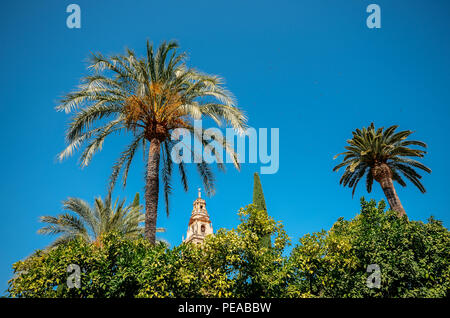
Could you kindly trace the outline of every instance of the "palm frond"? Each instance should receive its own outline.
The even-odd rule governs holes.
[[[119,233],[130,239],[134,239],[142,236],[144,232],[141,224],[145,218],[142,212],[143,206],[139,204],[139,194],[137,193],[131,205],[126,205],[124,200],[112,202],[110,195],[104,200],[100,198],[95,198],[93,207],[89,206],[85,201],[78,198],[69,198],[63,201],[63,208],[69,213],[63,213],[56,216],[44,216],[40,217],[40,222],[47,224],[38,230],[38,234],[51,235],[59,235],[58,237],[49,248],[56,246],[75,239],[80,238],[89,243],[98,239],[102,234],[114,231]]]

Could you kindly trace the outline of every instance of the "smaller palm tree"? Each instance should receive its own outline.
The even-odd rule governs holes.
[[[425,143],[415,140],[406,140],[413,132],[408,130],[395,133],[398,126],[392,126],[384,130],[384,128],[375,129],[373,122],[368,128],[358,129],[352,133],[354,137],[346,142],[350,144],[344,148],[348,151],[335,155],[334,159],[341,155],[345,155],[342,162],[332,169],[337,172],[341,167],[346,167],[345,171],[340,180],[340,184],[353,188],[352,196],[354,194],[356,187],[360,180],[366,175],[366,187],[370,194],[374,179],[380,184],[390,205],[391,209],[397,211],[400,216],[406,215],[405,211],[395,190],[393,180],[397,182],[405,188],[406,184],[401,175],[412,182],[422,193],[427,192],[420,181],[421,177],[414,168],[417,168],[430,173],[430,169],[418,161],[407,157],[415,157],[422,158],[426,152],[425,150],[409,148],[409,146],[418,146],[423,148],[427,147]]]
[[[40,234],[62,234],[48,247],[51,248],[75,239],[80,238],[89,243],[96,242],[102,234],[114,231],[121,233],[125,238],[134,239],[143,235],[145,229],[140,225],[145,221],[145,217],[142,211],[142,206],[139,202],[139,193],[136,193],[135,197],[131,205],[125,206],[125,200],[120,201],[116,200],[114,205],[109,194],[104,201],[100,198],[96,198],[93,207],[83,200],[79,198],[69,198],[63,201],[63,209],[73,213],[64,213],[57,216],[41,216],[39,221],[48,224],[37,231]],[[164,230],[159,228],[157,232],[163,232]]]

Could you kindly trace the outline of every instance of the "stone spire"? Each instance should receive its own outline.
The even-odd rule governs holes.
[[[195,244],[201,244],[204,240],[206,236],[213,233],[212,223],[210,220],[208,213],[206,209],[206,204],[205,200],[201,198],[201,190],[199,187],[198,192],[198,197],[193,204],[193,208],[189,222],[188,227],[186,239],[183,241],[187,243],[192,242]]]

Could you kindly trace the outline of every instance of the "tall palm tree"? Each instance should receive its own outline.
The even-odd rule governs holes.
[[[398,211],[399,216],[407,215],[394,188],[393,180],[397,182],[405,188],[406,184],[401,175],[412,182],[423,194],[426,190],[420,181],[421,177],[414,168],[417,168],[430,173],[430,169],[418,161],[407,157],[414,157],[423,158],[426,150],[413,149],[408,146],[418,146],[423,148],[427,147],[425,143],[415,140],[406,140],[413,132],[408,130],[406,131],[394,132],[399,126],[392,126],[384,130],[384,128],[375,129],[374,124],[372,123],[368,128],[358,129],[353,133],[353,138],[346,141],[349,145],[344,148],[348,151],[335,155],[334,159],[341,155],[345,155],[342,162],[332,169],[337,172],[341,167],[346,167],[345,171],[340,180],[340,184],[344,186],[353,187],[352,195],[354,194],[356,187],[360,180],[366,175],[366,187],[370,194],[374,179],[380,184],[389,203],[392,210]]]
[[[143,206],[139,204],[139,194],[137,193],[131,205],[125,206],[125,200],[118,202],[118,200],[113,204],[109,195],[108,195],[104,202],[101,198],[96,198],[93,207],[83,200],[78,198],[69,198],[63,201],[63,208],[71,213],[67,212],[56,216],[41,216],[39,221],[48,224],[38,230],[38,234],[61,234],[50,246],[50,248],[60,245],[77,238],[81,238],[85,241],[91,243],[97,241],[102,234],[114,231],[121,233],[125,238],[134,239],[143,235],[144,230],[140,223],[144,222],[144,215],[141,211]],[[161,229],[157,230],[161,232],[165,230]]]
[[[203,130],[194,129],[193,121],[207,116],[220,125],[224,122],[241,132],[245,129],[246,117],[236,105],[232,94],[224,88],[222,79],[218,76],[204,74],[185,65],[186,54],[177,52],[177,42],[162,43],[155,52],[152,44],[147,41],[147,53],[145,58],[138,58],[133,51],[127,49],[126,54],[105,57],[100,54],[93,54],[90,67],[95,73],[83,78],[83,83],[73,92],[66,95],[57,109],[67,113],[76,111],[66,135],[68,146],[59,156],[60,161],[69,156],[84,143],[86,146],[80,158],[82,167],[88,165],[93,155],[102,148],[106,137],[119,132],[130,132],[134,138],[122,153],[113,168],[110,180],[110,190],[113,188],[120,173],[125,187],[129,168],[136,152],[140,146],[146,158],[145,213],[145,236],[154,244],[155,238],[159,190],[160,158],[162,157],[162,176],[167,215],[169,211],[169,195],[171,191],[172,162],[169,157],[175,142],[170,137],[174,129],[185,128],[204,144]],[[214,193],[214,178],[209,166],[201,155],[197,167],[208,195]],[[215,141],[223,146],[233,160],[235,167],[239,169],[237,156],[224,138],[219,137]],[[179,170],[184,190],[189,190],[184,163],[179,163]],[[219,161],[218,165],[223,171],[224,167]],[[199,157],[191,148],[192,155]],[[212,153],[217,157],[221,154]]]

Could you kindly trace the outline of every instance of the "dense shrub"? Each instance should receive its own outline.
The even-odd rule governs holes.
[[[78,240],[48,251],[39,251],[25,260],[13,264],[15,276],[9,283],[8,293],[13,297],[444,297],[448,295],[450,280],[450,233],[440,222],[430,218],[427,224],[398,218],[395,212],[385,210],[385,203],[367,202],[363,198],[361,213],[348,222],[340,218],[330,230],[304,235],[288,256],[286,251],[289,241],[281,223],[273,220],[262,210],[257,210],[252,204],[239,212],[241,223],[235,230],[220,229],[214,236],[209,236],[201,247],[185,243],[171,249],[161,243],[153,247],[144,239],[128,240],[114,233],[103,236],[98,242],[91,244]],[[368,288],[366,282],[370,273],[366,272],[368,264],[377,264],[381,270],[381,288]],[[66,271],[70,264],[77,264],[81,269],[80,288],[67,288],[67,280],[70,274]],[[271,246],[260,243],[268,235],[272,236]]]
[[[386,204],[382,201],[377,205],[374,201],[366,202],[363,198],[361,202],[362,208],[360,214],[350,221],[346,221],[340,218],[329,231],[305,235],[291,253],[288,267],[294,274],[294,281],[289,284],[289,296],[306,295],[328,297],[444,297],[448,295],[450,283],[450,233],[442,224],[431,217],[426,224],[416,221],[409,221],[405,218],[398,218],[395,211],[384,212]],[[380,288],[367,288],[368,275],[367,268],[369,264],[377,264],[381,272],[381,281]]]

